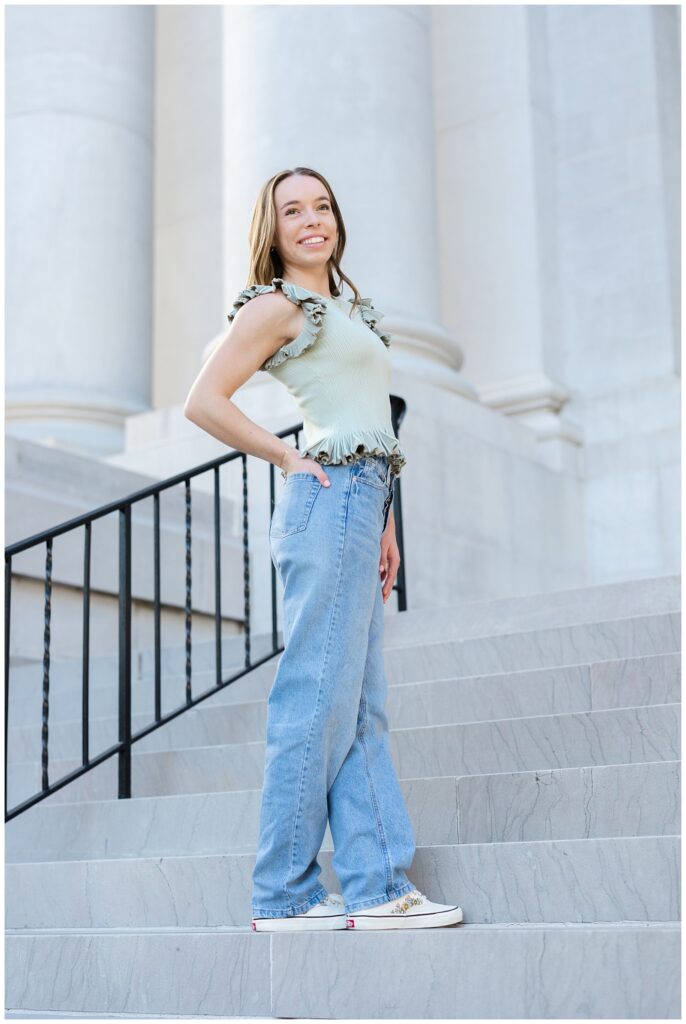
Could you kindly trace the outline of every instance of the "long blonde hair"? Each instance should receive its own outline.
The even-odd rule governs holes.
[[[283,261],[275,247],[277,223],[274,196],[275,189],[282,180],[294,175],[308,175],[316,178],[323,184],[329,195],[337,226],[337,241],[328,266],[328,278],[331,294],[336,297],[341,295],[340,282],[345,281],[353,291],[354,301],[351,307],[351,315],[361,300],[360,294],[354,283],[345,275],[340,266],[346,242],[346,233],[341,212],[332,189],[323,175],[313,169],[305,167],[297,167],[293,169],[280,171],[265,182],[258,195],[253,210],[249,233],[250,263],[246,288],[256,284],[271,284],[272,278],[283,276]],[[338,273],[339,283],[334,282],[334,272]]]

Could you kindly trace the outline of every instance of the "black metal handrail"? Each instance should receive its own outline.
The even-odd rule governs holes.
[[[118,755],[118,798],[131,798],[131,745],[269,660],[284,649],[278,643],[277,600],[277,574],[272,561],[271,568],[272,651],[253,662],[251,657],[247,454],[233,451],[139,490],[6,547],[5,552],[5,818],[7,822],[115,755]],[[42,772],[41,791],[8,809],[8,756],[12,558],[43,543],[46,547],[44,587],[43,682],[41,752]],[[48,779],[51,597],[52,593],[52,546],[55,538],[81,527],[85,527],[83,563],[83,619],[81,719],[82,735],[82,765],[51,785]],[[118,742],[92,758],[89,754],[89,657],[91,557],[92,523],[113,512],[119,513],[118,652]],[[160,493],[183,482],[185,486],[185,650],[185,703],[163,715],[161,700]],[[133,505],[151,496],[154,503],[154,722],[132,733],[131,652],[131,534]],[[215,564],[215,685],[201,695],[192,696],[191,588],[191,479],[209,472],[213,473],[214,560]],[[245,635],[244,669],[222,680],[220,553],[220,506],[219,467],[236,459],[242,460],[242,487]],[[401,563],[393,590],[397,592],[399,612],[407,609],[400,480],[394,479],[394,516]],[[391,408],[396,436],[405,411],[405,400],[391,395]],[[298,448],[302,422],[276,433],[279,438],[294,436]],[[275,507],[275,467],[270,462],[270,518]]]

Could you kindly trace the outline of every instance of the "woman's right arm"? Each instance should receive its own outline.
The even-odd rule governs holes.
[[[227,334],[205,363],[193,384],[184,404],[184,416],[228,446],[266,460],[286,471],[291,460],[302,462],[295,448],[249,419],[229,398],[241,387],[278,348],[293,336],[294,313],[302,315],[302,311],[296,307],[282,294],[274,292],[257,296],[239,309]]]

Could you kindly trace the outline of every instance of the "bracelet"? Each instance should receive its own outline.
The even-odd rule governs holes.
[[[284,480],[286,479],[287,475],[286,471],[283,467],[283,462],[288,453],[291,450],[287,448],[283,453],[279,464],[281,471],[281,475]]]

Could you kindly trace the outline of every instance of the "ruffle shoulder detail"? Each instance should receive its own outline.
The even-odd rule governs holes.
[[[384,313],[373,307],[372,298],[360,298],[358,305],[361,316],[365,324],[373,330],[382,340],[386,347],[390,347],[391,335],[381,330],[377,327],[377,323],[384,317]],[[353,297],[347,300],[352,304],[354,301]]]
[[[275,277],[269,285],[253,285],[241,291],[234,302],[232,310],[226,316],[231,323],[242,305],[258,295],[280,289],[288,299],[302,308],[305,316],[303,328],[296,338],[283,345],[258,368],[262,370],[269,370],[279,365],[287,359],[299,356],[316,342],[323,325],[326,312],[326,305],[319,296],[300,286],[288,282]]]

